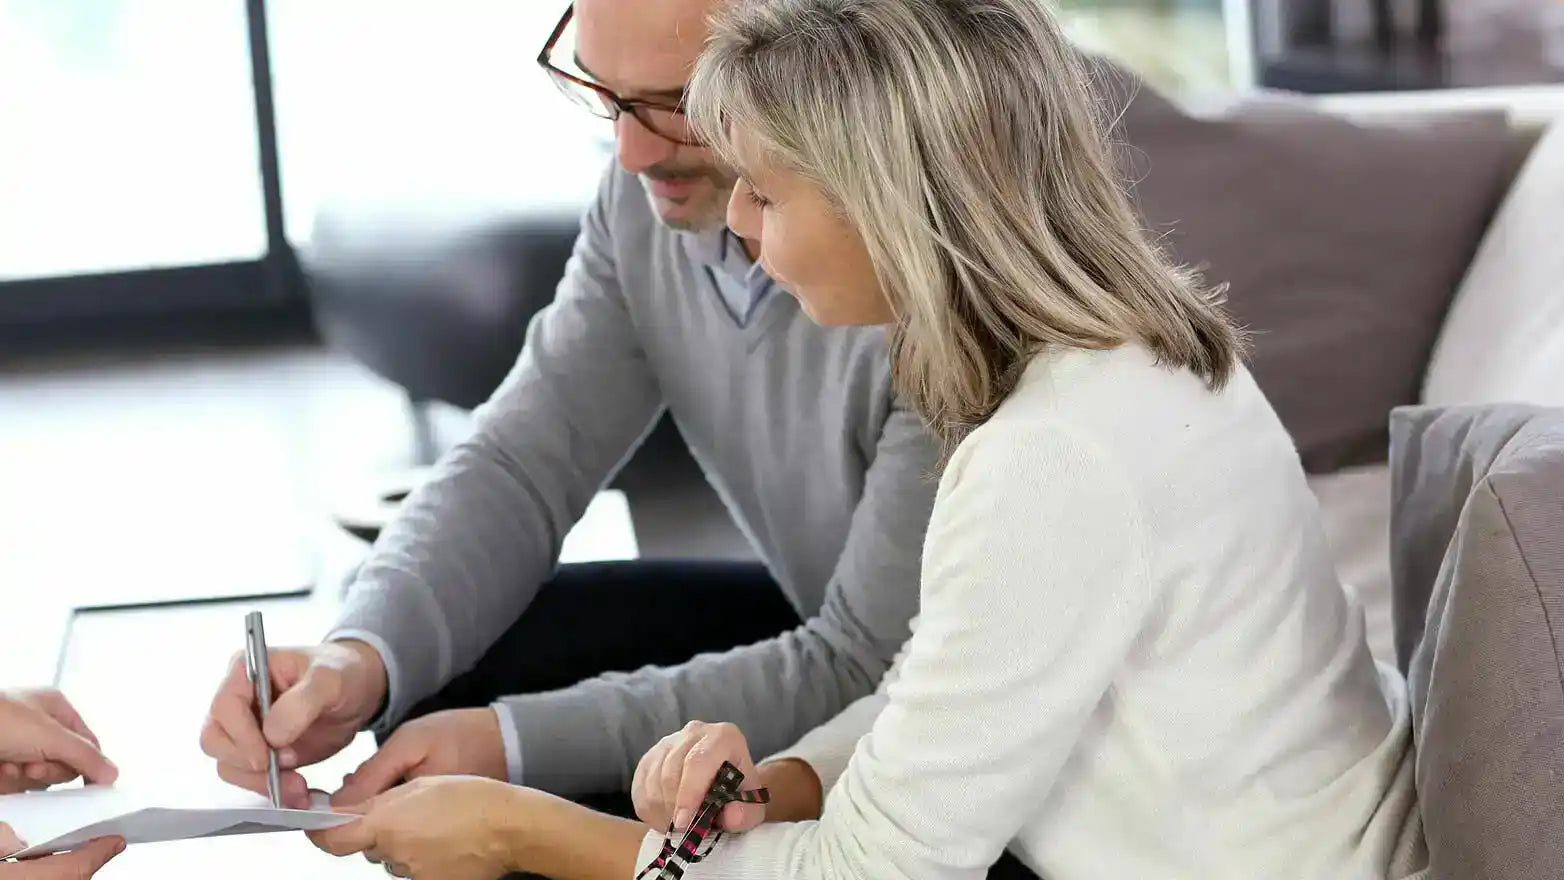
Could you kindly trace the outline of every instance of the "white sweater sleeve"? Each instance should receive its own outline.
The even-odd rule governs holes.
[[[885,689],[887,703],[860,742],[818,822],[775,824],[723,840],[709,857],[686,872],[690,878],[819,878],[823,880],[895,876],[918,880],[981,878],[1026,821],[1042,806],[1092,713],[1100,706],[1156,599],[1148,568],[1144,522],[1127,474],[1092,442],[1064,428],[991,423],[970,437],[950,463],[926,539],[921,621],[906,649],[898,680]],[[642,854],[654,854],[660,839],[652,835]]]
[[[905,643],[875,691],[851,704],[834,718],[803,736],[796,744],[766,759],[772,761],[787,759],[801,760],[810,765],[820,781],[823,792],[828,795],[844,773],[859,741],[870,732],[875,720],[888,703],[887,688],[900,679],[900,671],[909,649]],[[914,633],[919,625],[919,618],[915,616],[909,626]]]

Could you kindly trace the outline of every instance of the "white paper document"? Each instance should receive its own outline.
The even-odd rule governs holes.
[[[0,822],[6,822],[29,847],[16,856],[28,857],[72,850],[97,837],[118,836],[133,844],[246,834],[322,830],[352,822],[356,816],[331,812],[324,795],[318,795],[312,810],[275,809],[263,798],[247,794],[202,803],[188,796],[157,795],[143,789],[92,786],[0,797]]]

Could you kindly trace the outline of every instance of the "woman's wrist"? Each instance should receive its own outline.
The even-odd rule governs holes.
[[[503,845],[502,859],[508,871],[537,873],[559,880],[629,880],[635,876],[641,845],[648,829],[641,823],[604,814],[540,791],[516,786],[506,786],[509,790],[506,804],[496,817],[500,825],[495,836]]]
[[[770,791],[771,801],[766,808],[766,821],[777,822],[809,821],[819,819],[823,809],[823,788],[820,778],[811,765],[799,758],[781,758],[762,763],[757,768],[758,782]]]

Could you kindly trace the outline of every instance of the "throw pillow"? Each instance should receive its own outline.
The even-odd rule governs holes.
[[[1250,367],[1294,438],[1307,469],[1314,474],[1386,459],[1386,416],[1394,406],[1417,403],[1428,358],[1454,291],[1502,194],[1511,138],[1503,113],[1478,110],[1367,125],[1323,112],[1303,99],[1245,98],[1210,118],[1192,117],[1150,89],[1122,78],[1108,92],[1131,97],[1120,116],[1125,161],[1144,220],[1180,263],[1203,269],[1208,284],[1228,284],[1228,306],[1239,321],[1256,333]]]
[[[1392,417],[1393,518],[1392,526],[1398,636],[1406,655],[1416,749],[1416,778],[1433,878],[1529,878],[1553,876],[1564,862],[1564,570],[1564,410],[1503,407],[1401,408]]]
[[[1457,292],[1429,366],[1422,402],[1440,405],[1502,401],[1564,407],[1564,247],[1559,246],[1564,235],[1564,124],[1553,124],[1538,142],[1505,198]]]

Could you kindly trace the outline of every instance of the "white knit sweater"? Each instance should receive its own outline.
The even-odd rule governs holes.
[[[1394,670],[1376,665],[1365,642],[1363,616],[1335,577],[1317,512],[1292,442],[1246,370],[1217,394],[1188,372],[1160,367],[1140,348],[1108,352],[1067,351],[1039,357],[995,416],[960,445],[943,476],[925,546],[921,619],[887,683],[789,751],[814,765],[830,792],[817,822],[775,824],[725,839],[690,878],[979,878],[1006,847],[1048,880],[1256,880],[1278,878],[1349,880],[1408,876],[1426,862],[1412,783],[1409,717],[1403,682]],[[652,832],[643,845],[641,865],[654,857],[663,837]]]

